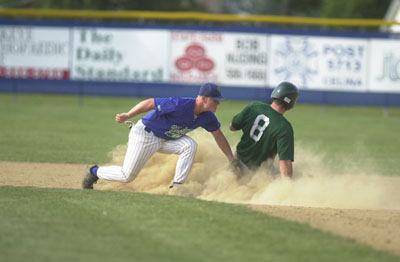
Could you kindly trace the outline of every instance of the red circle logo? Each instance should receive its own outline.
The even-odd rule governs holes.
[[[214,67],[214,63],[211,59],[207,58],[202,58],[197,61],[196,62],[195,67],[199,70],[203,72],[209,71],[213,69]]]
[[[204,47],[196,43],[189,45],[185,50],[186,55],[191,58],[198,59],[196,58],[204,57],[206,52]]]
[[[180,70],[184,71],[192,69],[194,64],[192,60],[186,57],[181,57],[175,61],[175,66]]]

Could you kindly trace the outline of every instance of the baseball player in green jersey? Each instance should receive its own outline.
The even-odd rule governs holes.
[[[281,176],[285,178],[291,178],[293,174],[292,162],[294,161],[294,138],[293,129],[290,123],[283,115],[286,111],[292,109],[298,97],[298,89],[292,83],[286,82],[281,82],[273,91],[271,95],[272,101],[271,105],[261,102],[253,102],[246,106],[240,113],[233,117],[230,127],[231,131],[242,130],[243,134],[237,146],[236,154],[241,166],[241,171],[244,173],[249,170],[254,170],[260,167],[261,163],[267,160],[273,160],[277,154],[279,157],[279,164]]]

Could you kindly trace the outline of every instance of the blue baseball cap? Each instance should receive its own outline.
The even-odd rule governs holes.
[[[198,96],[199,95],[200,96],[210,97],[214,99],[219,101],[224,99],[221,94],[220,88],[216,85],[212,83],[206,83],[202,85],[201,85]]]

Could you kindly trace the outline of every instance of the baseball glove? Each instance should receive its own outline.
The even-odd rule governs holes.
[[[130,129],[134,126],[134,122],[132,121],[124,121],[125,124],[128,125],[129,129]]]

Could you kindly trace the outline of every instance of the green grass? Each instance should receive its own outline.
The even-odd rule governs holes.
[[[110,160],[108,153],[117,145],[127,143],[128,129],[114,122],[115,113],[127,111],[143,98],[84,97],[82,106],[78,96],[42,95],[28,95],[20,94],[15,98],[10,94],[0,94],[0,160],[73,163],[106,163]],[[383,108],[367,107],[345,107],[310,105],[299,104],[285,115],[294,126],[296,142],[319,155],[324,155],[324,162],[340,172],[344,167],[348,158],[355,164],[375,169],[384,175],[399,175],[398,168],[398,157],[400,153],[400,108],[389,108],[385,117]],[[233,133],[228,130],[229,124],[233,116],[246,106],[249,101],[223,101],[218,109],[217,115],[222,125],[222,129],[233,147],[241,137],[239,132]]]
[[[380,252],[346,239],[331,235],[298,223],[290,222],[234,205],[203,201],[191,198],[122,192],[86,191],[67,189],[47,189],[23,187],[4,187],[0,188],[0,259],[7,262],[20,261],[83,261],[87,262],[118,261],[226,261],[230,262],[239,261],[310,262],[349,261],[353,262],[384,261],[398,261],[399,258],[384,252]]]
[[[397,164],[400,153],[400,140],[398,137],[400,133],[400,108],[391,108],[387,110],[388,114],[386,117],[382,108],[370,107],[344,107],[332,106],[324,108],[320,106],[301,105],[288,113],[287,117],[292,123],[295,129],[295,137],[296,141],[300,141],[302,145],[307,147],[317,154],[321,154],[325,155],[326,164],[330,164],[330,168],[340,171],[344,170],[346,165],[350,164],[360,167],[368,167],[373,173],[387,175],[400,175]]]
[[[398,261],[398,257],[357,244],[353,241],[322,232],[299,223],[290,222],[252,211],[244,207],[220,203],[202,201],[190,198],[121,192],[89,191],[62,189],[16,188],[2,186],[0,190],[0,261],[207,261],[311,261]],[[127,111],[141,99],[129,98],[86,97],[82,100],[75,96],[43,95],[21,95],[0,94],[0,160],[69,163],[106,163],[110,160],[108,153],[116,146],[127,142],[128,128],[114,123],[115,113]],[[326,107],[300,104],[286,115],[294,126],[296,142],[319,155],[324,154],[325,162],[340,171],[348,156],[357,164],[365,166],[365,161],[371,162],[385,175],[397,175],[397,161],[400,150],[398,135],[400,130],[400,108],[390,108],[386,117],[382,108],[344,107]],[[236,145],[241,133],[231,133],[228,129],[231,118],[247,105],[248,101],[224,101],[219,107],[217,115],[231,144]]]
[[[125,99],[87,98],[82,106],[79,106],[79,98],[72,96],[38,95],[19,95],[16,104],[12,102],[11,96],[2,94],[0,98],[0,120],[2,124],[0,128],[0,160],[43,162],[80,163],[86,163],[95,162],[104,163],[109,160],[108,154],[116,145],[126,143],[128,129],[114,123],[115,113],[130,109],[138,100],[133,98]]]

